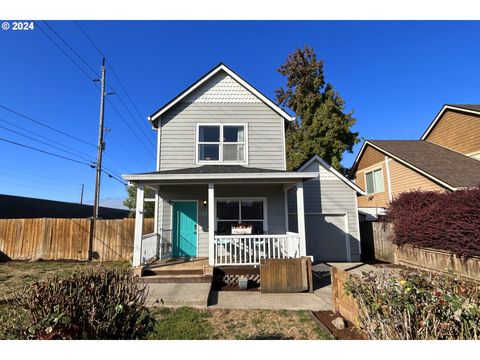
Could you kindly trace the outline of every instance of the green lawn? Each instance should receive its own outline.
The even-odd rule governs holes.
[[[330,339],[312,319],[307,311],[244,310],[212,309],[198,309],[183,307],[178,309],[162,308],[153,310],[153,314],[157,321],[154,330],[150,335],[150,339],[193,340],[212,339],[232,340],[259,339]]]
[[[238,310],[208,309],[197,309],[184,307],[175,309],[169,308],[153,308],[151,311],[156,320],[154,329],[149,335],[148,339],[283,339],[330,339],[311,318],[307,311]],[[48,275],[67,275],[81,268],[98,266],[98,263],[38,261],[39,262],[10,262],[0,263],[0,339],[9,338],[8,330],[15,322],[22,321],[21,317],[13,317],[15,307],[13,300],[14,291],[20,291],[26,286]],[[103,266],[128,267],[129,263],[104,263]]]

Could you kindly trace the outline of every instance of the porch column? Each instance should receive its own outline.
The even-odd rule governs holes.
[[[212,266],[214,265],[214,243],[215,221],[215,214],[214,191],[214,183],[208,183],[208,220],[209,242],[209,265]]]
[[[138,186],[137,184],[136,201],[135,224],[134,243],[133,266],[141,266],[142,242],[143,229],[144,207],[144,186],[139,184]]]
[[[297,210],[298,232],[300,236],[300,256],[306,256],[306,251],[305,228],[305,223],[304,204],[303,181],[299,181],[296,185]]]

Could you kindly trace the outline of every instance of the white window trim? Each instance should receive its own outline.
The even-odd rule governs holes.
[[[217,230],[217,223],[219,220],[217,217],[217,201],[239,201],[243,200],[252,201],[263,201],[263,227],[264,233],[268,234],[268,222],[267,197],[219,197],[215,199],[214,213],[215,221],[215,233]],[[246,220],[242,219],[241,221],[262,221],[260,220],[252,220],[254,219]],[[235,219],[231,220],[223,220],[226,221],[235,221]],[[240,202],[239,205],[240,208]]]
[[[195,144],[195,164],[205,164],[226,165],[239,164],[248,165],[248,123],[196,123]],[[223,161],[223,144],[242,144],[237,142],[235,143],[227,143],[223,142],[223,128],[226,126],[244,126],[244,161]],[[199,126],[220,126],[220,135],[219,142],[213,142],[209,143],[199,142]],[[219,144],[219,160],[199,160],[199,144]]]
[[[381,193],[385,192],[385,184],[383,171],[383,167],[378,167],[380,168],[375,168],[371,170],[367,171],[364,172],[364,177],[365,191],[367,194],[367,196],[370,195]],[[376,191],[376,188],[372,193],[368,193],[367,184],[367,174],[372,173],[376,172],[374,171],[380,171],[383,185],[383,191]],[[375,188],[375,180],[374,182],[374,188]]]

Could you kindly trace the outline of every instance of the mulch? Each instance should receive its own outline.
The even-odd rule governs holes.
[[[366,336],[359,331],[352,323],[344,319],[347,324],[345,328],[340,330],[335,327],[332,323],[333,320],[341,315],[339,313],[335,313],[331,311],[311,311],[312,318],[322,327],[322,329],[328,333],[336,339],[341,340],[367,340]]]

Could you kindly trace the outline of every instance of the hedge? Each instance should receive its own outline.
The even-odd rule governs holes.
[[[393,223],[395,230],[394,243],[398,245],[411,245],[417,247],[450,251],[460,256],[480,256],[480,187],[452,192],[416,191],[402,193],[391,202],[385,217],[386,221]]]

